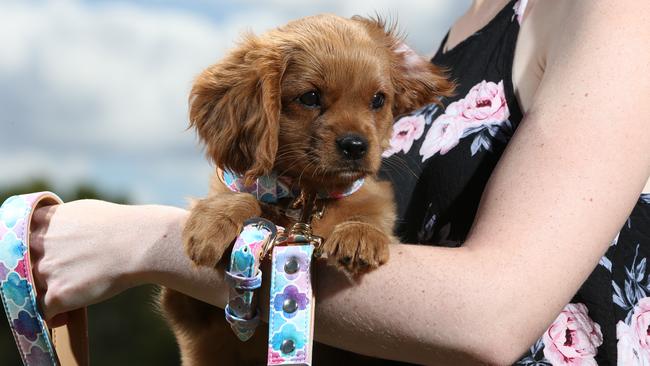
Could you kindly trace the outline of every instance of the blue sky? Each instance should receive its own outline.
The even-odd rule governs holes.
[[[186,206],[186,198],[205,195],[212,168],[205,158],[193,132],[187,129],[187,95],[193,78],[204,68],[219,59],[243,31],[251,30],[258,33],[298,17],[325,12],[346,16],[380,13],[397,17],[410,45],[422,54],[431,55],[452,21],[469,5],[470,0],[334,1],[317,0],[308,2],[293,0],[237,1],[161,0],[156,1],[60,0],[46,1],[0,0],[0,166],[5,174],[0,174],[0,187],[38,177],[48,178],[62,189],[80,182],[89,182],[108,192],[124,193],[137,203],[156,203]]]

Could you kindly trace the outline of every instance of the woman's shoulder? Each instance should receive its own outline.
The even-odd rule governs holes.
[[[530,108],[533,98],[545,71],[548,57],[553,53],[553,49],[564,49],[558,45],[563,42],[570,42],[576,37],[583,39],[589,35],[569,31],[577,24],[587,25],[581,29],[589,29],[592,37],[599,37],[603,43],[615,42],[622,47],[626,46],[635,47],[647,41],[642,37],[647,37],[646,29],[637,29],[628,34],[633,36],[622,39],[612,39],[610,34],[613,29],[632,28],[644,22],[650,10],[650,3],[645,2],[641,3],[629,0],[610,3],[606,2],[593,2],[585,0],[557,0],[553,1],[541,0],[520,0],[527,5],[521,21],[521,26],[515,51],[515,56],[513,66],[513,81],[517,97],[524,113]]]
[[[565,16],[568,12],[569,1],[556,1],[528,0],[521,21],[521,25],[516,46],[512,72],[513,83],[518,100],[524,113],[530,108],[533,98],[545,71],[548,51],[553,41],[561,31]]]

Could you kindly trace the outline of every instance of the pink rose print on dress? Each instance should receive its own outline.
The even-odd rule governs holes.
[[[650,365],[650,356],[647,351],[641,348],[638,339],[634,334],[633,330],[626,324],[622,321],[619,321],[616,328],[618,342],[617,345],[617,364],[622,365]]]
[[[468,127],[472,127],[485,125],[498,124],[509,118],[510,114],[506,101],[503,81],[497,83],[484,81],[474,86],[468,93],[466,97],[451,104],[447,108],[444,116],[451,116],[468,124]]]
[[[422,162],[439,152],[442,156],[450,150],[457,145],[464,131],[464,127],[462,123],[457,122],[452,119],[443,119],[444,115],[437,119],[429,129],[419,152],[423,157]]]
[[[618,359],[617,361],[619,365],[650,365],[650,297],[645,297],[640,300],[634,308],[634,312],[629,325],[620,320],[617,325],[617,337],[618,341],[617,348]]]
[[[639,341],[640,346],[645,350],[650,350],[650,336],[649,332],[650,328],[650,298],[646,297],[639,300],[639,303],[635,307],[630,326],[631,326],[633,330]]]
[[[585,305],[580,303],[572,304],[571,303],[566,305],[562,311],[553,323],[543,335],[544,351],[544,357],[554,365],[589,365],[598,366],[594,358],[597,352],[597,348],[603,343],[603,337],[599,325],[589,318],[587,309]]]
[[[385,151],[382,155],[384,157],[389,157],[396,153],[403,151],[404,153],[408,153],[414,141],[418,139],[423,135],[425,122],[423,115],[417,115],[415,116],[406,116],[398,120],[393,126],[392,136],[390,140],[390,148]]]
[[[504,141],[504,137],[499,134],[499,125],[508,125],[510,114],[506,101],[503,80],[498,83],[483,81],[471,88],[465,97],[447,106],[445,113],[439,116],[432,124],[420,149],[420,154],[424,161],[437,153],[444,154],[457,145],[460,139],[474,133],[487,129],[490,136]],[[480,134],[472,145],[472,156],[482,147],[490,151],[491,146],[487,136]]]

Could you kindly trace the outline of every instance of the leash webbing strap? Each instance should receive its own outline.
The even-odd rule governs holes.
[[[285,232],[284,228],[276,226],[266,219],[253,218],[246,221],[242,231],[236,240],[231,255],[229,269],[226,273],[226,280],[230,288],[230,298],[225,310],[225,315],[234,332],[244,342],[253,335],[260,320],[255,291],[260,287],[262,275],[259,269],[260,261],[272,245],[272,258],[269,321],[268,356],[268,365],[291,365],[310,366],[312,358],[314,311],[315,303],[311,280],[311,266],[314,250],[315,237],[308,232]]]
[[[88,365],[86,313],[84,308],[70,313],[68,325],[57,329],[51,333],[39,312],[31,269],[29,242],[31,217],[36,207],[40,205],[62,204],[61,199],[50,191],[9,197],[0,208],[0,293],[4,309],[6,314],[23,363],[30,366],[71,365]]]
[[[275,239],[276,233],[276,226],[269,221],[261,218],[252,218],[245,222],[242,231],[237,238],[232,250],[229,269],[226,273],[226,281],[230,288],[229,302],[226,306],[225,313],[226,319],[239,339],[243,341],[250,339],[259,323],[259,313],[257,309],[257,296],[254,291],[261,286],[262,274],[259,268],[261,257],[267,245]]]
[[[313,328],[314,320],[314,307],[315,303],[311,280],[311,262],[313,257],[314,245],[307,243],[293,243],[285,246],[277,246],[273,248],[270,298],[269,325],[268,358],[268,365],[293,365],[310,366],[312,361]]]

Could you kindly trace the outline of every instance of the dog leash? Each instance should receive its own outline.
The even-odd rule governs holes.
[[[24,366],[54,366],[58,365],[71,366],[84,366],[89,365],[86,308],[68,313],[68,322],[66,326],[51,330],[47,326],[38,308],[34,280],[32,275],[29,248],[30,226],[32,215],[36,208],[42,205],[62,204],[61,198],[50,192],[35,193],[9,197],[0,208],[0,293],[6,314]]]
[[[261,259],[265,256],[269,246],[275,239],[277,229],[275,225],[269,221],[261,218],[253,218],[246,221],[241,232],[237,238],[232,250],[229,270],[225,274],[226,281],[230,288],[229,301],[225,309],[226,319],[240,340],[245,341],[251,338],[259,322],[259,312],[257,308],[257,297],[254,291],[260,287],[262,282],[262,273],[259,268]]]
[[[315,299],[312,287],[311,268],[312,259],[318,252],[322,243],[322,238],[312,235],[310,224],[317,195],[313,194],[302,198],[303,207],[300,220],[288,231],[281,227],[277,227],[269,221],[261,218],[253,218],[246,221],[242,231],[235,242],[231,256],[230,267],[226,274],[226,279],[230,287],[230,298],[225,310],[225,316],[237,336],[244,342],[252,336],[259,322],[259,318],[254,291],[260,287],[262,274],[259,268],[260,261],[271,251],[272,262],[269,313],[269,327],[267,364],[272,366],[281,365],[290,365],[311,366],[312,357]]]
[[[321,238],[312,235],[310,225],[303,223],[296,223],[287,235],[280,235],[273,246],[269,316],[268,365],[292,365],[311,366],[312,357],[315,297],[312,288],[311,263],[315,248],[320,248]]]

